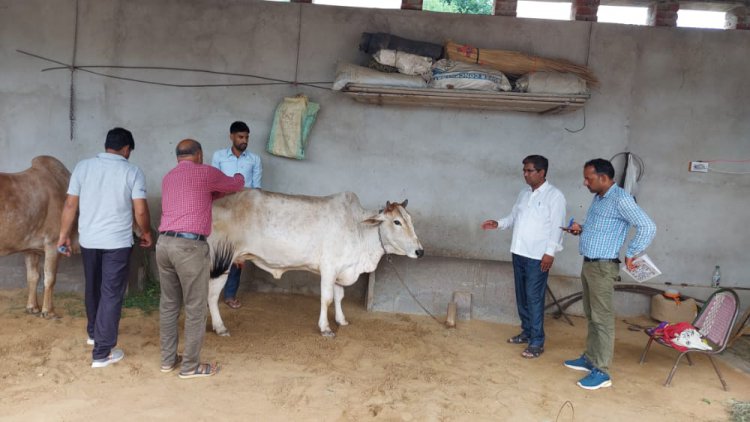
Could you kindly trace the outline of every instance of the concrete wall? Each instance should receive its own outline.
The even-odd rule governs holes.
[[[52,154],[69,166],[102,150],[106,130],[119,124],[134,131],[137,147],[130,160],[146,171],[151,209],[158,220],[161,177],[174,166],[173,148],[181,138],[192,137],[201,141],[208,155],[227,144],[228,123],[239,118],[251,125],[251,150],[262,156],[265,190],[319,195],[346,190],[356,191],[365,206],[375,209],[389,200],[407,199],[427,254],[464,259],[509,261],[510,233],[482,232],[479,222],[507,214],[522,184],[521,159],[531,153],[543,154],[552,161],[548,179],[567,195],[569,216],[582,220],[592,196],[581,184],[583,161],[631,150],[647,163],[637,199],[660,228],[649,252],[663,271],[662,282],[708,284],[715,264],[721,264],[725,285],[750,286],[744,272],[750,246],[745,226],[750,205],[750,175],[696,174],[686,172],[689,160],[725,158],[750,159],[750,81],[750,32],[721,31],[457,15],[412,11],[355,9],[310,5],[232,0],[151,1],[147,0],[80,0],[77,65],[141,65],[183,67],[262,75],[287,80],[332,81],[337,60],[364,61],[357,47],[361,31],[383,31],[436,43],[450,39],[483,47],[510,49],[589,64],[602,82],[585,107],[585,129],[571,134],[584,123],[583,112],[559,116],[433,108],[378,107],[359,104],[338,93],[302,86],[211,88],[171,88],[108,79],[82,72],[75,72],[75,136],[69,140],[70,71],[40,71],[52,64],[17,53],[17,48],[69,63],[73,55],[75,0],[0,0],[0,149],[0,170],[8,172],[24,170],[35,155]],[[307,161],[286,160],[263,152],[275,106],[284,97],[303,92],[322,106],[311,135]],[[257,82],[246,78],[178,72],[99,69],[107,73],[134,78],[181,83],[226,83]],[[576,239],[568,238],[551,271],[557,277],[576,277],[581,268]],[[19,260],[10,258],[1,261],[3,274],[16,274]],[[61,277],[81,277],[70,264]]]

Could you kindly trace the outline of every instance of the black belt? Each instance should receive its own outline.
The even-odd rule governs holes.
[[[611,258],[613,259],[607,258],[591,258],[584,256],[584,258],[583,256],[584,262],[607,262],[616,263],[618,264],[622,262],[617,258]]]
[[[206,236],[198,234],[187,232],[163,231],[165,232],[160,232],[161,235],[192,240],[204,241],[206,240]]]

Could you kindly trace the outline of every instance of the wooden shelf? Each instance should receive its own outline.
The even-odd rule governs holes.
[[[340,92],[352,97],[355,101],[380,105],[391,105],[447,107],[488,110],[530,112],[542,114],[560,114],[574,111],[583,107],[591,95],[571,95],[539,94],[504,92],[495,92],[424,88],[402,88],[357,84],[350,84]]]

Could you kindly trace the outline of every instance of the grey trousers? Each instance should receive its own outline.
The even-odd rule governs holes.
[[[195,371],[200,362],[200,354],[206,329],[209,270],[209,248],[207,242],[164,236],[159,236],[156,248],[156,258],[159,271],[161,292],[160,301],[160,326],[161,366],[173,365],[177,356],[180,306],[184,304],[185,310],[183,362],[180,369],[183,374]]]
[[[615,318],[613,301],[614,289],[614,284],[619,274],[619,264],[610,262],[584,262],[581,275],[583,294],[582,299],[583,309],[588,322],[588,330],[585,354],[594,365],[594,366],[607,374],[614,354]]]

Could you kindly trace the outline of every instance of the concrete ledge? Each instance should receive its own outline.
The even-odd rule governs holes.
[[[453,299],[454,292],[464,292],[471,295],[470,317],[474,319],[511,324],[518,324],[512,263],[503,261],[475,260],[429,256],[418,260],[395,256],[389,262],[384,258],[369,280],[367,303],[371,304],[368,310],[425,315],[420,304],[439,319],[445,317],[448,305]],[[615,311],[619,317],[648,314],[650,298],[642,295],[615,292]],[[550,288],[558,299],[580,291],[581,287],[580,280],[576,277],[553,276],[548,279]],[[567,309],[567,313],[574,315],[583,315],[580,301]],[[553,303],[548,294],[547,303]],[[550,308],[548,312],[553,312],[556,308]]]

